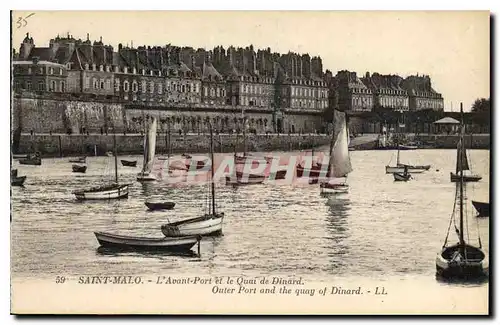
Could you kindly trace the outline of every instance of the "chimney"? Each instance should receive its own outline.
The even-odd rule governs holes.
[[[37,56],[35,56],[32,58],[33,64],[38,64],[39,60],[39,57]]]

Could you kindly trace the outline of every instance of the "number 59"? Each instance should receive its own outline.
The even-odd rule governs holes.
[[[66,280],[64,276],[56,276],[55,282],[57,283],[61,283],[61,284],[65,282],[65,280]]]

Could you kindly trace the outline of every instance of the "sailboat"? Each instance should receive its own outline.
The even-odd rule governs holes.
[[[155,117],[152,117],[152,120],[148,128],[144,138],[144,158],[142,171],[137,175],[137,179],[139,182],[144,181],[155,181],[156,177],[152,174],[154,163],[155,149],[156,143],[157,121]]]
[[[348,145],[349,140],[345,113],[334,109],[334,121],[335,125],[330,146],[329,157],[329,163],[327,173],[327,179],[320,182],[320,189],[322,194],[331,193],[345,193],[349,191],[349,186],[347,183],[347,176],[353,170],[352,167],[349,154]],[[341,180],[344,177],[344,181],[339,182],[336,180]],[[334,131],[338,130],[337,133]]]
[[[469,160],[467,156],[467,152],[464,145],[464,148],[461,153],[464,156],[460,157],[458,155],[459,153],[457,152],[457,156],[456,169],[455,173],[451,172],[450,173],[450,178],[451,182],[460,182],[459,169],[463,171],[467,171],[471,172],[467,174],[463,174],[462,177],[464,182],[477,182],[482,179],[482,177],[476,174],[472,173],[470,163],[469,165]],[[459,161],[461,159],[462,163],[459,167]],[[472,138],[471,140],[471,148],[472,146]]]
[[[113,140],[114,158],[115,178],[115,182],[110,184],[90,188],[86,189],[76,190],[72,192],[76,197],[77,200],[100,200],[119,199],[128,197],[129,193],[129,188],[130,184],[119,184],[118,177],[118,165],[117,161],[116,140],[116,135],[113,131]]]
[[[436,258],[436,267],[437,275],[444,278],[480,278],[488,275],[489,271],[489,267],[486,255],[481,248],[481,241],[478,232],[479,247],[474,246],[466,242],[465,235],[467,228],[464,224],[464,210],[465,184],[462,172],[468,168],[466,160],[463,138],[464,131],[463,126],[463,113],[461,104],[461,112],[462,116],[461,127],[461,132],[457,147],[458,167],[459,181],[457,182],[455,194],[455,204],[453,212],[458,210],[459,214],[459,228],[455,225],[455,230],[458,236],[459,242],[451,246],[447,246],[449,231],[452,221],[455,221],[455,213],[452,213],[447,235],[441,251]]]
[[[211,124],[210,126],[210,152],[211,158],[210,197],[208,209],[208,213],[202,216],[165,224],[161,226],[162,233],[167,237],[198,236],[205,236],[218,235],[222,234],[222,225],[224,216],[224,212],[216,212],[216,206],[214,173],[214,159],[213,134]]]
[[[398,140],[397,147],[397,159],[396,166],[386,165],[386,174],[393,174],[397,173],[403,175],[406,169],[412,173],[422,173],[430,169],[431,165],[413,165],[401,163],[400,158],[400,150],[413,150],[418,148],[410,146],[401,145]],[[395,175],[395,180],[404,180],[399,178]],[[400,126],[403,127],[405,125],[400,123]],[[410,178],[406,179],[407,180]]]

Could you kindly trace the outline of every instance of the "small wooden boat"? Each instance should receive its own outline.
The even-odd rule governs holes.
[[[464,182],[477,182],[481,180],[482,178],[481,176],[474,174],[469,174],[467,175],[463,175],[462,177]],[[460,176],[452,172],[450,172],[450,178],[451,182],[459,182]]]
[[[12,158],[15,159],[24,159],[28,158],[28,154],[12,154]]]
[[[188,219],[170,223],[162,225],[161,230],[164,235],[168,237],[175,237],[195,235],[206,236],[214,236],[222,234],[222,228],[224,213],[217,213],[215,214],[207,214],[203,216]]]
[[[431,165],[412,165],[402,164],[398,164],[398,167],[408,167],[408,169],[412,171],[415,170],[420,170],[424,171],[425,170],[429,170],[431,167]]]
[[[266,178],[266,176],[265,175],[255,174],[250,174],[246,175],[241,172],[237,171],[236,171],[235,175],[227,176],[226,177],[226,183],[232,185],[243,185],[260,184],[264,182]]]
[[[85,163],[86,161],[86,157],[78,157],[80,158],[70,159],[69,158],[69,162],[72,163]]]
[[[155,210],[170,210],[174,208],[175,207],[175,203],[173,202],[145,202],[145,204],[149,209],[150,210],[154,211]]]
[[[412,178],[410,173],[393,173],[394,181],[408,181]]]
[[[488,202],[481,202],[472,200],[472,203],[474,207],[479,214],[477,215],[480,217],[486,217],[490,216],[490,203]]]
[[[75,164],[73,165],[72,166],[72,171],[76,173],[85,173],[87,169],[87,166],[85,165],[79,165]]]
[[[27,176],[14,176],[16,177],[11,177],[11,186],[23,186]]]
[[[136,160],[132,161],[126,160],[120,160],[122,164],[122,166],[129,167],[136,167],[137,163],[137,161]]]
[[[196,244],[200,242],[200,237],[192,236],[173,238],[164,237],[156,238],[119,235],[101,232],[94,232],[95,235],[100,245],[104,247],[137,250],[161,250],[181,252],[188,251]]]
[[[27,158],[18,160],[20,161],[18,162],[23,165],[37,165],[37,166],[41,165],[41,159],[39,154],[37,153],[36,153],[32,155],[30,153]]]
[[[86,189],[73,191],[73,195],[74,194],[78,200],[101,200],[118,199],[127,198],[129,194],[129,188],[130,184],[112,184]]]
[[[405,167],[406,166],[386,166],[386,174],[400,173],[404,173]],[[418,174],[425,172],[428,169],[414,167],[416,168],[411,168],[408,166],[407,166],[410,171],[411,169],[411,173]]]

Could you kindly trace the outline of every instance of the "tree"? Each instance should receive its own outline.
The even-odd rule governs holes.
[[[481,99],[476,99],[472,106],[471,112],[481,113],[485,113],[489,115],[490,113],[491,108],[490,107],[490,99],[480,98]]]

